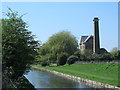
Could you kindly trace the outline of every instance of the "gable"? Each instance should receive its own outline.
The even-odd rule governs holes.
[[[88,36],[84,42],[86,43],[88,40],[93,39],[93,38],[92,34],[91,36]]]
[[[80,43],[84,42],[87,38],[89,36],[81,36],[81,40]]]

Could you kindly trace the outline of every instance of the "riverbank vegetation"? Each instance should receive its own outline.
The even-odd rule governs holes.
[[[116,47],[114,48],[109,52],[108,52],[105,50],[102,51],[106,51],[99,54],[93,53],[93,52],[89,50],[85,50],[84,52],[80,52],[80,49],[78,47],[78,42],[75,37],[75,36],[70,33],[71,32],[66,31],[62,31],[60,32],[59,32],[51,36],[46,43],[42,44],[39,48],[38,52],[38,56],[36,57],[36,61],[34,63],[38,64],[38,63],[42,65],[43,66],[49,65],[55,63],[58,65],[63,65],[67,63],[72,64],[76,62],[82,61],[85,62],[94,61],[99,62],[97,61],[102,62],[100,61],[104,62],[108,62],[117,60],[118,62],[120,59],[120,52]],[[71,59],[69,58],[72,57]],[[103,49],[102,47],[101,49]]]
[[[51,66],[41,67],[47,69],[52,70],[66,74],[79,77],[82,78],[83,78],[96,81],[112,85],[117,86],[119,86],[120,88],[119,80],[118,82],[119,78],[119,74],[118,73],[120,72],[119,67],[120,64],[110,63],[81,63],[77,64],[67,65],[68,64],[61,66]],[[42,66],[38,65],[40,64],[34,66],[40,67]]]
[[[45,47],[44,48],[44,43],[43,46],[39,47],[38,55],[35,62],[37,64],[41,64],[43,66],[47,66],[47,65],[49,66],[51,64],[57,64],[58,66],[61,65],[68,64],[72,64],[78,62],[78,63],[81,62],[115,62],[113,61],[118,62],[120,61],[120,51],[118,50],[116,49],[118,48],[114,48],[109,52],[107,52],[100,54],[93,53],[93,52],[89,50],[85,50],[84,53],[82,51],[81,53],[77,46],[76,44],[76,50],[73,51],[75,52],[69,53],[69,51],[66,51],[63,49],[64,50],[59,49],[62,50],[58,53],[59,52],[55,50],[54,46],[53,44],[52,47],[49,47],[51,51],[49,52],[49,49]],[[71,45],[71,48],[66,46],[65,46],[69,50],[73,47]],[[45,42],[45,46],[47,45],[48,48],[48,45]],[[51,50],[51,48],[54,48],[54,49]],[[59,45],[62,46],[62,45],[63,44]],[[59,48],[58,46],[57,50]],[[66,43],[68,42],[63,42]],[[57,53],[52,53],[55,52]],[[63,45],[64,47],[64,44]]]
[[[17,85],[18,90],[19,89],[23,88],[27,88],[28,90],[28,88],[34,90],[36,90],[32,84],[24,77],[26,76],[23,76],[19,81]]]
[[[6,18],[3,18],[2,21],[2,80],[2,88],[16,88],[21,87],[23,86],[19,86],[21,82],[21,77],[22,79],[24,72],[25,74],[26,69],[29,69],[30,65],[32,64],[34,60],[36,55],[37,55],[37,49],[39,44],[38,41],[34,40],[34,35],[32,35],[32,32],[31,32],[27,29],[28,27],[26,23],[27,22],[24,22],[22,18],[23,16],[24,15],[19,16],[18,13],[19,12],[13,12],[9,7],[9,11],[5,14],[6,16]]]

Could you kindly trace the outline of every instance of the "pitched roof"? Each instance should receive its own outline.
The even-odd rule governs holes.
[[[88,36],[81,36],[81,40],[80,43],[85,41],[86,40]]]
[[[90,36],[81,36],[81,40],[80,43],[82,42],[86,43],[84,42],[88,42],[87,41],[90,37],[94,37],[92,35]]]
[[[92,35],[90,36],[88,36],[84,42],[86,42],[92,37],[94,37]]]

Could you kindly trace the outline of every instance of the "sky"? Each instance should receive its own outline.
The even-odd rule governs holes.
[[[8,10],[7,6],[8,7],[10,8],[14,11],[19,11],[17,12],[21,15],[25,14],[23,18],[24,21],[27,22],[27,23],[29,27],[28,29],[38,38],[35,38],[43,43],[46,43],[49,38],[49,37],[56,33],[64,30],[69,31],[75,36],[78,41],[79,44],[81,37],[81,36],[88,35],[93,35],[94,31],[94,26],[93,21],[94,17],[98,17],[100,19],[99,21],[99,25],[100,43],[100,47],[102,48],[106,48],[106,50],[110,51],[112,48],[117,47],[118,47],[118,3],[116,2],[2,2],[2,12],[7,12]],[[4,16],[5,15],[1,16],[4,17]]]

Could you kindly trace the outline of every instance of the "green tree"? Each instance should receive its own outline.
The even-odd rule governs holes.
[[[112,48],[112,50],[110,52],[110,54],[115,58],[113,59],[117,59],[118,55],[118,51],[117,47],[116,47]]]
[[[43,44],[39,49],[39,54],[41,57],[41,59],[44,60],[43,57],[44,59],[44,56],[48,57],[49,62],[57,62],[57,57],[58,59],[59,54],[63,53],[67,53],[68,55],[69,56],[73,54],[75,54],[73,53],[77,50],[78,44],[76,39],[70,32],[64,31],[60,32],[59,32],[51,36],[47,42],[48,43]],[[36,58],[39,59],[41,62],[40,58]]]
[[[27,29],[28,27],[26,23],[22,20],[22,16],[20,16],[19,17],[18,12],[13,12],[10,8],[9,11],[6,15],[7,15],[7,18],[2,19],[2,45],[3,53],[2,57],[3,61],[2,63],[3,69],[3,73],[9,71],[10,74],[11,73],[8,78],[9,78],[13,81],[16,81],[22,76],[26,69],[30,67],[30,64],[32,64],[34,60],[36,55],[37,55],[38,41],[34,40],[34,35],[32,35],[32,33]],[[12,71],[10,73],[9,69],[10,70]]]
[[[70,55],[71,55],[77,50],[78,44],[76,39],[71,33],[66,31],[61,31],[63,32],[59,32],[55,34],[49,38],[48,42],[50,49],[51,52],[54,53],[61,54],[59,53],[64,52]]]

